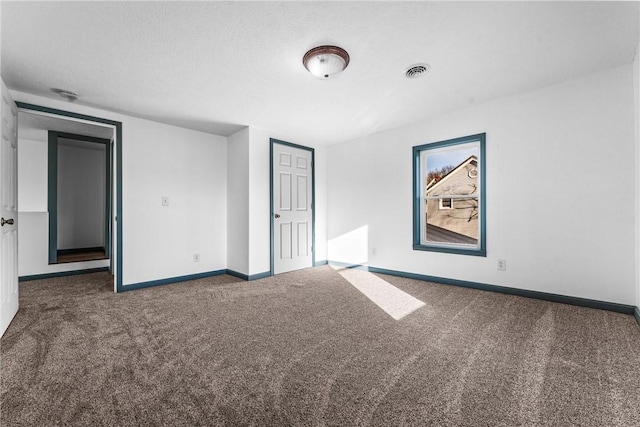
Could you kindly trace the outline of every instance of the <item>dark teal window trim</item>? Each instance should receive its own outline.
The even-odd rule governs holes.
[[[101,144],[105,145],[106,170],[105,205],[104,244],[103,249],[107,258],[111,258],[111,190],[112,184],[110,159],[111,141],[107,139],[54,131],[48,131],[48,201],[49,223],[49,264],[56,264],[58,251],[57,246],[57,218],[58,214],[57,203],[58,157],[58,139],[61,138]]]
[[[270,153],[269,157],[270,161],[270,176],[269,180],[270,184],[270,275],[274,275],[274,213],[273,174],[273,158],[274,144],[278,144],[304,150],[311,152],[312,181],[311,185],[312,189],[312,263],[311,267],[315,265],[316,250],[315,237],[315,150],[312,148],[292,143],[270,138]]]
[[[485,153],[486,133],[477,134],[413,147],[412,154],[413,176],[413,249],[415,250],[450,253],[455,254],[486,257],[486,158]],[[480,192],[479,197],[479,243],[477,247],[459,244],[430,244],[422,242],[423,222],[421,211],[421,158],[423,152],[430,150],[466,144],[479,143],[479,157],[478,161],[479,171],[478,175]]]
[[[116,153],[115,185],[116,189],[116,232],[117,240],[116,249],[117,253],[116,272],[116,292],[123,292],[123,274],[122,249],[123,245],[122,210],[122,146],[123,138],[122,123],[117,121],[51,108],[41,106],[22,102],[16,102],[17,107],[24,110],[37,111],[60,116],[68,117],[110,125],[114,126],[116,135],[116,143],[115,147]],[[109,271],[113,272],[113,257],[111,257],[111,266]]]

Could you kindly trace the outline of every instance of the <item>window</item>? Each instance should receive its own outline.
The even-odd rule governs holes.
[[[452,209],[452,205],[453,203],[451,198],[442,198],[440,199],[439,200],[439,209]]]
[[[420,250],[482,256],[486,256],[485,215],[485,133],[427,144],[413,147],[414,205],[414,236],[413,249]]]

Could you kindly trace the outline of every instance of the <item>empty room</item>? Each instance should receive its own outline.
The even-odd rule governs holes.
[[[0,68],[2,80],[0,178],[0,426],[640,426],[640,2],[276,1],[22,2],[0,1]]]

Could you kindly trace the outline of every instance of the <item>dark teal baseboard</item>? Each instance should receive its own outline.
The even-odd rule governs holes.
[[[207,272],[168,278],[136,283],[123,286],[120,292],[128,291],[157,286],[164,285],[210,277],[227,274],[249,281],[256,280],[271,276],[271,272],[265,272],[249,276],[227,269],[212,271]],[[107,267],[69,271],[43,274],[18,277],[20,282],[68,276],[93,273],[98,272],[106,272],[110,269]]]
[[[602,301],[521,289],[439,277],[385,269],[358,264],[352,264],[333,261],[317,261],[314,266],[331,265],[346,268],[350,268],[388,275],[469,288],[555,302],[585,307],[600,309],[633,315],[640,326],[640,307]],[[127,291],[168,284],[227,274],[248,281],[256,280],[272,276],[270,271],[252,275],[247,275],[226,269],[214,271],[143,282],[123,286],[121,291]],[[108,267],[59,272],[18,277],[20,282],[100,272],[108,272]]]
[[[226,274],[248,281],[251,281],[269,277],[272,275],[270,271],[252,275],[248,275],[231,270],[226,270]]]
[[[326,260],[319,260],[321,261],[317,261],[314,263],[314,267],[326,265],[328,264],[328,261]]]
[[[219,270],[189,275],[175,277],[144,282],[129,285],[125,285],[122,287],[122,291],[127,291],[150,287],[175,283],[182,282],[226,274],[243,279],[243,280],[250,281],[256,280],[272,276],[270,271],[252,275],[247,275],[227,269]]]
[[[92,273],[109,271],[109,267],[101,267],[99,268],[94,268],[88,269],[67,271],[50,273],[41,274],[25,276],[21,276],[18,278],[19,282],[23,282],[28,281],[45,279],[61,277]]]
[[[327,263],[332,266],[349,269],[355,269],[359,270],[370,271],[370,267],[360,264],[355,264],[347,263],[336,261],[328,261]]]
[[[602,301],[562,295],[507,287],[433,276],[405,272],[385,269],[370,266],[349,264],[338,262],[330,261],[328,264],[346,268],[352,268],[364,270],[371,272],[438,283],[512,295],[555,302],[579,306],[599,309],[617,312],[627,314],[634,314],[634,308],[636,315],[636,319],[638,319],[637,308],[631,305],[622,304]]]
[[[264,278],[271,277],[272,275],[271,271],[266,271],[266,272],[250,275],[248,278],[249,281],[258,280]]]
[[[124,285],[120,291],[124,292],[139,289],[156,286],[182,282],[204,278],[209,277],[226,274],[228,270],[223,269],[219,270],[201,273],[189,275],[175,277],[150,281],[137,283],[128,285]]]

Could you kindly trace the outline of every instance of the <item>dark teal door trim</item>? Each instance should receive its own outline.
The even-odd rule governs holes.
[[[48,201],[49,223],[49,264],[53,264],[57,263],[57,219],[58,215],[57,204],[58,152],[58,139],[61,138],[87,142],[92,143],[105,144],[105,150],[106,172],[105,179],[105,211],[104,236],[104,249],[106,257],[111,258],[111,202],[110,195],[112,183],[111,184],[110,153],[111,147],[110,140],[106,139],[68,133],[53,131],[48,131]]]
[[[20,102],[16,102],[17,108],[28,111],[36,111],[66,117],[74,118],[114,126],[116,133],[115,152],[116,150],[115,160],[116,164],[115,173],[116,208],[115,212],[116,220],[116,228],[115,233],[117,237],[116,252],[116,292],[122,292],[123,288],[122,277],[123,265],[122,260],[123,232],[122,223],[122,147],[123,135],[121,122],[77,113]]]
[[[113,189],[113,177],[110,176],[109,191],[107,197],[109,198],[109,202],[107,205],[109,210],[108,215],[109,245],[110,252],[109,261],[109,273],[113,275],[114,263],[113,251],[111,249],[112,244],[113,240],[113,202],[114,198]],[[107,159],[107,170],[113,171],[114,163],[113,157],[114,153],[114,142],[112,139],[109,144],[109,155]]]
[[[57,191],[58,161],[57,163],[58,154],[57,133],[49,131],[48,136],[48,186],[47,190],[48,198],[47,204],[48,208],[48,246],[49,250],[48,255],[48,260],[49,264],[57,264]]]

